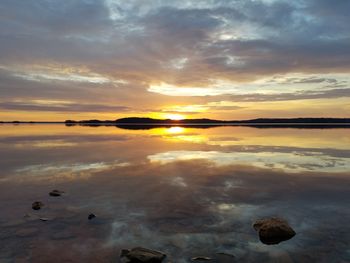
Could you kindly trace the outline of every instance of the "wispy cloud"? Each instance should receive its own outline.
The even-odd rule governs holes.
[[[121,112],[131,110],[127,107],[123,106],[118,106],[99,104],[77,104],[72,102],[62,101],[37,100],[36,100],[28,101],[0,102],[0,109],[7,110],[42,111],[67,112]]]

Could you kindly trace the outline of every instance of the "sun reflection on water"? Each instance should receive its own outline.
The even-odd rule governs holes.
[[[166,130],[167,133],[174,134],[184,133],[185,132],[185,128],[177,126],[173,127],[171,127],[167,129]]]

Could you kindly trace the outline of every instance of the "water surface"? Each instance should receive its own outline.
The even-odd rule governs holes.
[[[350,262],[349,227],[350,213],[348,207],[350,196],[350,129],[298,129],[280,128],[262,129],[246,127],[221,127],[205,129],[174,127],[145,130],[129,130],[112,127],[67,127],[61,124],[53,125],[0,125],[0,212],[0,262],[119,262],[120,249],[141,246],[163,251],[169,256],[165,262],[190,262],[191,257],[198,256],[218,257],[216,253],[227,253],[236,257],[225,262]],[[251,225],[255,219],[276,216],[286,218],[298,234],[292,239],[274,246],[263,245]],[[49,197],[48,192],[54,189],[64,190],[66,195],[59,197]],[[35,201],[41,201],[46,205],[39,211],[31,210],[31,204]],[[90,221],[86,218],[93,212],[97,217]],[[39,220],[45,217],[48,221]]]

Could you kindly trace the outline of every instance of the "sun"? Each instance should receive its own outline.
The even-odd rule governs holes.
[[[167,119],[176,120],[181,120],[185,119],[185,116],[180,114],[169,114],[165,115],[166,120]]]

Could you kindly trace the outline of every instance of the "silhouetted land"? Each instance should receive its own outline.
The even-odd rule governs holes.
[[[248,120],[234,120],[230,121],[216,120],[204,118],[200,119],[185,119],[181,120],[161,119],[131,117],[127,118],[123,118],[115,120],[88,120],[78,121],[68,120],[64,122],[68,126],[80,125],[87,126],[116,126],[125,129],[148,129],[160,127],[179,126],[198,128],[208,128],[220,126],[247,126],[259,128],[273,128],[277,127],[290,128],[350,128],[350,118],[272,118],[263,118]]]
[[[77,126],[75,125],[96,127],[101,126],[115,126],[120,128],[137,130],[142,129],[149,129],[161,127],[178,126],[183,126],[191,128],[209,128],[221,126],[246,126],[258,128],[318,128],[316,129],[325,128],[350,128],[350,118],[260,118],[248,120],[231,120],[231,121],[207,119],[208,118],[194,119],[185,119],[181,120],[161,119],[133,117],[128,117],[115,120],[99,120],[97,119],[77,121],[73,120],[67,120],[64,122],[55,122],[15,121],[5,122],[0,120],[0,124],[58,124],[63,123],[67,126]]]

